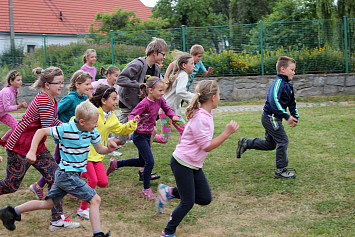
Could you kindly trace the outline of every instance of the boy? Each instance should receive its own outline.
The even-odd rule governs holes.
[[[276,163],[275,178],[294,178],[297,176],[286,169],[288,162],[287,152],[288,142],[288,137],[282,124],[283,117],[288,123],[291,128],[295,127],[297,125],[299,116],[296,106],[296,102],[294,96],[293,85],[289,82],[292,80],[295,73],[296,63],[294,59],[284,56],[278,58],[276,66],[277,74],[278,72],[277,78],[269,88],[266,102],[263,109],[264,111],[261,118],[261,122],[265,129],[265,139],[256,138],[252,139],[246,139],[242,137],[239,138],[237,152],[237,158],[241,158],[241,156],[247,149],[268,150],[274,150],[277,145],[276,154]],[[291,115],[288,115],[286,111],[288,106]]]
[[[96,191],[86,184],[80,177],[81,172],[86,172],[86,168],[87,158],[91,143],[99,154],[107,154],[115,150],[117,146],[116,142],[112,139],[108,141],[107,148],[100,144],[101,138],[96,128],[99,115],[99,110],[88,100],[78,105],[75,112],[76,119],[68,123],[64,123],[56,127],[39,129],[35,134],[32,141],[30,149],[25,158],[31,163],[36,162],[36,152],[40,141],[46,136],[52,136],[55,142],[59,144],[61,160],[55,174],[55,181],[45,200],[33,200],[13,208],[9,206],[0,209],[0,218],[3,222],[4,226],[9,230],[15,230],[15,221],[21,221],[21,213],[31,211],[42,209],[51,209],[56,204],[61,201],[66,194],[69,193],[84,201],[90,202],[90,220],[93,231],[94,237],[108,237],[110,233],[105,234],[101,231],[100,222],[99,208],[101,200]]]

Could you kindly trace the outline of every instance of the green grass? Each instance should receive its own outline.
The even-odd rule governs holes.
[[[354,185],[355,155],[355,103],[349,103],[345,105],[334,105],[322,107],[299,108],[300,120],[298,127],[291,129],[284,124],[290,141],[288,150],[289,166],[297,170],[297,178],[293,180],[284,180],[274,179],[273,172],[275,165],[275,151],[263,151],[249,150],[244,153],[241,159],[235,159],[236,142],[239,136],[251,138],[264,136],[264,130],[260,122],[261,112],[214,113],[215,137],[222,132],[227,122],[233,119],[239,123],[240,129],[218,148],[209,153],[203,168],[209,182],[213,196],[213,202],[207,206],[195,206],[178,227],[176,235],[180,237],[191,236],[354,236],[355,232],[355,189]],[[155,203],[144,200],[141,196],[142,182],[138,181],[137,168],[122,168],[110,175],[108,187],[96,189],[102,200],[100,211],[103,231],[112,230],[112,236],[158,236],[167,223],[170,214],[178,204],[178,200],[172,200],[162,215],[156,214]],[[50,211],[43,210],[22,215],[23,221],[17,223],[17,230],[10,232],[0,225],[0,236],[54,236],[49,230]],[[177,131],[173,130],[172,139],[166,144],[154,144],[152,150],[156,161],[154,171],[162,176],[161,180],[152,181],[152,188],[155,192],[159,182],[174,186],[174,179],[169,164],[172,153],[179,138]],[[33,194],[29,191],[28,186],[39,178],[40,174],[31,167],[27,173],[20,188],[16,193],[0,196],[0,205],[16,205],[34,198]],[[83,227],[73,230],[56,231],[55,236],[91,236],[91,229],[89,221],[80,221]],[[63,209],[67,215],[79,208],[79,201],[65,196]],[[137,157],[137,148],[132,144],[127,144],[120,151],[124,155],[118,159]],[[0,177],[4,177],[6,172],[6,157],[4,149],[0,149],[0,153],[5,159],[0,165]],[[54,148],[51,139],[47,139],[48,146],[52,152]],[[0,125],[1,135],[9,128]],[[107,166],[108,158],[104,162]],[[343,100],[354,101],[348,98]]]

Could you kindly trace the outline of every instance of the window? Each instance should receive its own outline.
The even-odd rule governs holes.
[[[27,53],[28,53],[32,54],[35,48],[35,45],[27,45]]]

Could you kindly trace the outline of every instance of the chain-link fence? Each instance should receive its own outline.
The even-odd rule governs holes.
[[[43,35],[19,38],[15,38],[15,47],[11,49],[9,40],[0,40],[3,50],[0,54],[0,65],[3,71],[10,68],[19,69],[25,79],[32,78],[31,69],[37,67],[57,66],[63,69],[67,78],[82,66],[82,56],[87,48],[96,48],[98,61],[93,65],[97,68],[114,64],[122,69],[127,63],[137,57],[145,55],[145,48],[153,37],[163,38],[168,44],[171,51],[176,50],[188,52],[192,45],[199,44],[205,48],[205,54],[202,59],[205,66],[210,66],[214,68],[213,76],[250,75],[256,75],[275,74],[275,64],[279,56],[286,55],[294,58],[297,62],[296,74],[315,73],[344,73],[355,72],[355,18],[348,19],[345,17],[341,19],[291,22],[277,22],[265,23],[261,21],[257,24],[232,25],[203,27],[185,27],[170,29],[144,31],[112,32],[105,34],[75,35]],[[164,71],[176,54],[172,53],[167,55],[162,71]]]

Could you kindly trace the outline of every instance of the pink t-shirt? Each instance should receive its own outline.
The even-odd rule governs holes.
[[[99,85],[102,84],[110,86],[107,80],[108,79],[99,79],[98,81],[92,82],[92,85],[93,87],[95,91]],[[118,94],[118,90],[119,86],[116,84],[115,83],[113,87],[115,88],[117,94]]]
[[[92,76],[92,82],[94,82],[96,77],[97,71],[97,69],[93,66],[91,67],[86,64],[85,64],[79,69],[85,71],[85,72],[89,72]]]
[[[185,128],[180,142],[173,153],[174,157],[176,157],[182,161],[187,164],[198,168],[202,168],[205,159],[208,153],[204,149],[208,147],[211,143],[213,137],[214,129],[214,125],[213,118],[212,114],[201,108],[196,110],[194,116],[188,122]]]

